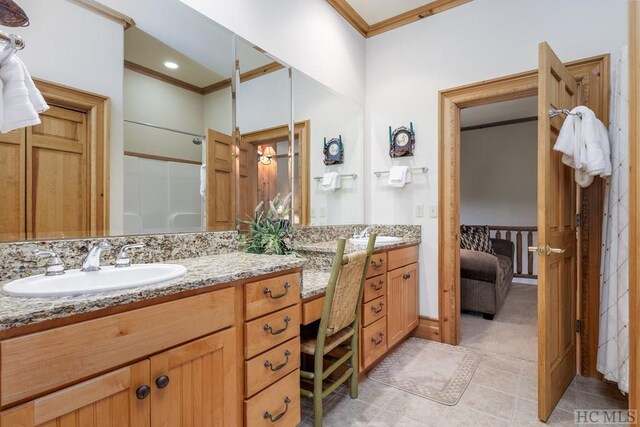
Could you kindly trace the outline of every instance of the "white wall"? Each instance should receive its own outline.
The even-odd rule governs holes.
[[[460,183],[461,224],[492,225],[535,226],[537,221],[537,121],[461,132]]]
[[[236,0],[232,1],[180,0],[223,25],[242,37],[259,46],[283,61],[363,105],[365,97],[365,42],[363,37],[354,29],[324,0]]]
[[[420,258],[421,264],[420,314],[435,317],[438,313],[437,218],[415,218],[413,213],[415,204],[424,204],[425,208],[438,202],[437,178],[438,170],[438,91],[470,83],[537,68],[538,43],[547,40],[563,62],[604,53],[614,52],[627,43],[626,1],[576,0],[555,1],[551,0],[478,0],[367,40],[366,47],[366,167],[365,171],[369,184],[366,211],[366,222],[420,224],[424,227]],[[372,170],[387,169],[392,163],[388,155],[388,126],[406,125],[413,120],[417,139],[416,156],[412,159],[397,162],[430,167],[429,176],[403,189],[385,191],[373,177]]]
[[[26,48],[18,53],[33,77],[38,78],[109,97],[111,101],[110,157],[111,172],[110,189],[110,221],[112,234],[121,234],[122,230],[123,192],[123,98],[122,94],[123,76],[123,26],[76,6],[65,0],[21,0],[20,5],[30,17],[30,26],[26,28],[12,28],[11,32],[21,35],[26,43]]]

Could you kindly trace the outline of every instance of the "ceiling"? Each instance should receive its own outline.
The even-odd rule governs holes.
[[[431,2],[423,0],[345,0],[369,25],[374,24],[425,5]]]
[[[530,97],[490,104],[467,108],[461,110],[461,127],[477,126],[486,124],[533,117],[537,117],[537,96]]]

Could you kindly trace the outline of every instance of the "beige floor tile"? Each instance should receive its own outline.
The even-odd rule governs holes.
[[[428,424],[421,423],[404,416],[391,412],[389,412],[382,410],[376,417],[370,425],[373,427],[422,427],[430,425]]]
[[[622,401],[626,401],[627,399],[618,389],[615,384],[603,382],[595,378],[585,377],[577,375],[572,382],[571,386],[579,391],[594,394],[608,398]]]
[[[460,405],[454,405],[446,408],[440,420],[439,427],[467,427],[471,426],[476,427],[505,427],[510,426],[508,422],[484,413],[476,411],[467,407]]]
[[[446,406],[418,396],[407,393],[401,393],[389,401],[383,409],[383,411],[400,415],[429,426],[437,426],[441,416],[445,410]]]
[[[537,377],[538,369],[537,362],[525,361],[523,359],[521,367],[520,375],[530,378],[537,379],[538,375]]]
[[[583,392],[579,390],[576,390],[577,402],[577,408],[582,409],[626,409],[628,406],[626,401],[623,401],[611,399],[598,395]]]
[[[397,395],[403,393],[403,392],[395,388],[387,386],[367,378],[359,382],[358,393],[358,400],[376,407],[383,407],[393,398]],[[341,391],[342,394],[348,395],[350,389],[346,388]]]
[[[523,377],[519,384],[517,396],[528,400],[537,401],[538,397],[537,379]]]
[[[563,396],[558,403],[556,407],[560,409],[572,412],[577,408],[577,398],[576,389],[568,388]]]
[[[491,388],[498,391],[514,396],[516,395],[517,389],[519,384],[523,378],[519,375],[501,370],[499,370],[489,366],[481,364],[474,374],[471,383],[482,386]]]
[[[511,357],[501,355],[493,353],[483,352],[481,361],[479,366],[487,366],[496,369],[516,374],[521,374],[522,366],[525,361]]]
[[[380,412],[380,408],[369,405],[356,399],[352,399],[347,396],[339,396],[325,403],[323,410],[323,426],[328,427],[368,426],[375,419],[376,415]]]
[[[459,405],[483,412],[492,416],[507,420],[511,419],[515,402],[515,397],[489,388],[473,384],[470,384],[461,399]]]
[[[511,424],[515,426],[544,426],[545,424],[538,419],[538,409],[537,402],[521,398],[518,398],[515,405],[514,416]],[[574,426],[574,416],[572,412],[556,408],[547,421],[546,425],[561,426]]]

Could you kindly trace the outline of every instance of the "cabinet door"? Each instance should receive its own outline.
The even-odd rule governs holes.
[[[0,241],[24,240],[26,236],[25,226],[25,132],[23,128],[6,134],[0,134],[0,181],[3,185],[0,185]]]
[[[397,269],[388,273],[387,280],[387,343],[389,348],[401,340],[404,335],[405,324],[407,317],[405,313],[406,307],[405,298],[406,300],[404,269]]]
[[[149,361],[145,360],[134,365],[120,369],[40,398],[28,403],[0,413],[0,427],[64,426],[73,427],[148,427],[150,419],[150,400],[141,387],[148,387],[149,373]]]
[[[167,426],[224,426],[235,427],[239,421],[237,399],[243,398],[237,394],[237,369],[236,328],[230,328],[165,352],[151,358],[151,404],[152,408],[151,423],[152,427]]]
[[[405,317],[404,320],[404,335],[407,335],[417,327],[419,322],[418,286],[418,264],[412,264],[405,267],[404,272],[406,279],[404,279],[404,308],[403,312]]]

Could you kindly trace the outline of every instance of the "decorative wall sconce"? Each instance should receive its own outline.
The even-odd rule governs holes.
[[[389,154],[391,158],[394,158],[414,155],[415,143],[415,135],[412,122],[411,121],[409,129],[403,126],[392,131],[391,125],[389,128],[389,141],[390,145]]]
[[[275,151],[272,146],[268,145],[270,146],[263,147],[265,146],[259,147],[257,152],[258,154],[259,162],[264,165],[270,165],[272,161],[272,158],[276,155]]]
[[[331,138],[328,143],[326,138],[324,138],[323,152],[324,154],[324,164],[327,165],[344,164],[344,149],[341,134],[338,138]]]

